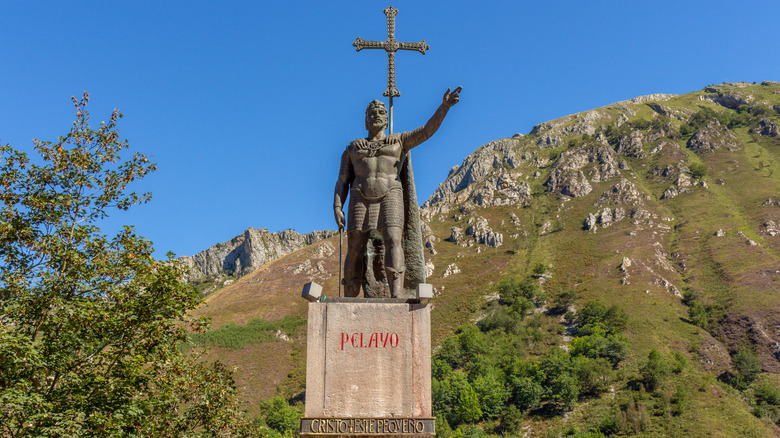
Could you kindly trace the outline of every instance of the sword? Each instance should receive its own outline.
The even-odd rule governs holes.
[[[341,297],[341,288],[343,279],[342,278],[342,251],[343,233],[343,229],[339,229],[339,273],[338,284],[339,282],[338,296]]]

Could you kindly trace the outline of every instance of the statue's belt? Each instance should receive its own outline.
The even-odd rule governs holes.
[[[360,188],[352,187],[349,192],[358,192],[361,199],[370,202],[375,202],[383,200],[391,190],[402,190],[402,187],[398,186],[394,186],[387,189],[384,193],[380,195],[375,197],[371,197],[367,196],[362,192]]]

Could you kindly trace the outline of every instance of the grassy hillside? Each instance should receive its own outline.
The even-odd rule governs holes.
[[[780,305],[780,136],[773,135],[780,121],[780,83],[715,85],[687,95],[638,98],[538,125],[530,134],[482,146],[444,184],[425,212],[435,253],[425,253],[434,270],[428,280],[436,290],[432,316],[435,358],[445,367],[434,371],[440,384],[476,390],[482,410],[470,417],[448,403],[442,385],[436,395],[440,418],[465,435],[493,434],[539,436],[635,435],[640,436],[777,436],[780,407]],[[212,317],[214,329],[264,320],[305,317],[306,302],[298,297],[303,283],[312,280],[324,285],[326,295],[337,293],[338,238],[332,238],[278,259],[210,296],[199,314]],[[219,359],[236,367],[236,377],[250,411],[258,412],[259,401],[277,395],[300,401],[305,381],[305,328],[293,322],[241,348],[212,339],[202,341],[213,346],[206,359]],[[587,362],[576,345],[593,339],[581,310],[593,300],[618,309],[628,317],[615,336],[625,336],[627,347],[618,361],[605,368],[603,357],[593,353]],[[571,380],[577,395],[564,400],[550,382],[540,378],[544,392],[536,403],[526,404],[514,376],[534,380],[516,369],[548,366],[554,359],[572,362],[572,376],[582,376],[584,367],[599,364],[603,387],[589,387],[587,379]],[[499,246],[487,245],[469,233],[449,240],[455,227],[465,230],[481,221],[502,238]],[[508,299],[512,283],[535,285],[525,298]],[[655,385],[646,379],[654,363],[669,369]],[[472,351],[465,347],[473,337],[482,337],[484,349]],[[755,359],[760,373],[745,375],[746,364]],[[454,263],[461,272],[445,276],[445,270]],[[501,400],[491,409],[489,393]],[[466,185],[453,180],[467,173]],[[485,380],[498,381],[486,392]]]

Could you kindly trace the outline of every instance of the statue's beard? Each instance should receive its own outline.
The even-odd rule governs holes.
[[[386,125],[387,124],[383,121],[381,120],[377,120],[372,122],[372,127],[380,129],[384,129]]]

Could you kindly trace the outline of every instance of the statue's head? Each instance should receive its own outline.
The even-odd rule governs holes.
[[[365,126],[367,130],[371,130],[372,128],[379,129],[384,129],[387,125],[388,116],[385,104],[379,100],[374,100],[368,104],[365,114]]]

